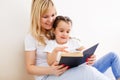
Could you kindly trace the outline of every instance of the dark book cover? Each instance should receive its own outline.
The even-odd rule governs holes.
[[[92,55],[92,53],[93,55],[98,45],[98,43],[96,44],[89,48],[83,51],[83,56],[61,56],[61,58],[59,64],[63,64],[70,67],[71,68],[75,67],[87,61],[85,60]],[[72,54],[74,54],[73,52]]]

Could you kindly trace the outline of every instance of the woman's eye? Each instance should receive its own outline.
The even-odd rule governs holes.
[[[47,18],[47,16],[42,17],[45,18]]]
[[[53,13],[52,17],[56,16],[54,15]]]
[[[56,15],[57,14],[52,14],[52,17],[55,17]]]

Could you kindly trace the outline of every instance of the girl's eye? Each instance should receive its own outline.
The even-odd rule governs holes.
[[[64,32],[62,29],[60,32]]]
[[[70,31],[67,31],[68,34]]]

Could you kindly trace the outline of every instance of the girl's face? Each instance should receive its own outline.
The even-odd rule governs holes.
[[[55,30],[54,29],[55,38],[58,44],[63,44],[67,42],[69,38],[69,34],[71,29],[71,23],[67,23],[63,21],[60,21],[57,26]]]
[[[45,14],[41,16],[40,20],[41,22],[40,21],[42,29],[49,30],[52,28],[53,22],[55,20],[56,16],[56,11],[54,7],[55,6],[51,7],[47,10]]]

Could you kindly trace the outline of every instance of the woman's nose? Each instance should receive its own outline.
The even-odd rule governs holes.
[[[49,18],[49,22],[53,22],[54,19],[51,17]]]

